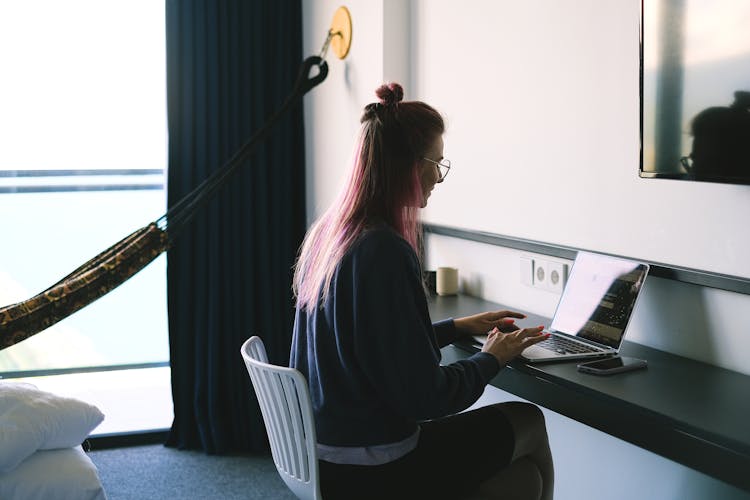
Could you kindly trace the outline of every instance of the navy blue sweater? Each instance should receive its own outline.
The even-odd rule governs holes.
[[[331,446],[369,446],[393,443],[404,439],[416,432],[418,422],[459,412],[475,402],[490,379],[498,373],[500,366],[494,355],[482,352],[447,366],[440,366],[440,348],[458,337],[452,320],[431,324],[417,258],[411,246],[394,231],[385,226],[367,231],[353,246],[338,265],[331,286],[331,294],[326,303],[309,315],[297,307],[290,363],[305,375],[309,383],[319,443]]]

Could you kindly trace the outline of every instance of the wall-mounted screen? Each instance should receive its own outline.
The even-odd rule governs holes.
[[[641,0],[641,157],[640,176],[743,184],[750,184],[750,0]]]

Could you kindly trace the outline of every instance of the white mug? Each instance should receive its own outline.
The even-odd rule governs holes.
[[[450,267],[438,267],[436,274],[436,290],[437,294],[442,296],[449,295],[454,295],[458,293],[459,286],[458,273],[458,269]]]

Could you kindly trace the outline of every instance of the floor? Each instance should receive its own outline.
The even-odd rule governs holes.
[[[197,500],[291,500],[295,497],[279,476],[270,455],[259,454],[211,455],[195,451],[183,451],[158,445],[150,445],[90,451],[89,456],[98,469],[100,478],[109,500],[170,500],[174,499]]]

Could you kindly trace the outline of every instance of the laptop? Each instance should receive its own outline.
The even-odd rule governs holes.
[[[611,256],[580,251],[576,257],[550,326],[545,332],[551,334],[548,339],[525,349],[520,357],[529,362],[565,361],[614,355],[618,353],[649,269],[648,264]],[[483,344],[486,336],[476,339]]]

